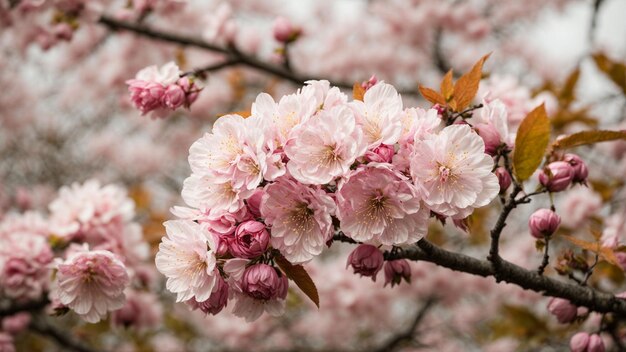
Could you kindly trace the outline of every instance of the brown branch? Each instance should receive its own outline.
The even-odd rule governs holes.
[[[460,253],[451,252],[437,246],[423,238],[413,247],[398,250],[394,253],[385,252],[385,260],[406,259],[417,261],[427,261],[452,270],[487,277],[497,277],[497,281],[502,281],[516,285],[522,288],[541,293],[547,296],[564,298],[569,300],[577,306],[584,306],[593,311],[604,313],[611,312],[626,318],[626,300],[617,299],[614,295],[589,288],[564,282],[538,274],[534,271],[530,271],[500,258],[497,271],[490,261],[477,259]]]
[[[45,337],[49,337],[55,340],[63,350],[70,350],[80,352],[97,352],[98,350],[84,344],[83,342],[76,340],[71,336],[53,326],[48,323],[46,318],[42,317],[34,317],[31,322],[30,329]]]
[[[10,305],[6,306],[0,307],[0,319],[4,317],[10,316],[22,312],[35,312],[41,310],[50,302],[46,299],[38,301],[33,301],[19,304],[11,302]]]
[[[436,299],[432,297],[427,299],[422,308],[418,311],[416,316],[413,321],[405,331],[391,338],[388,342],[384,344],[379,348],[374,351],[378,352],[382,352],[393,351],[400,347],[403,342],[409,341],[414,338],[415,330],[424,318],[429,310],[434,304],[436,301]]]
[[[543,275],[544,272],[549,263],[549,250],[550,236],[546,236],[545,239],[545,244],[543,258],[541,263],[537,271],[538,275]]]

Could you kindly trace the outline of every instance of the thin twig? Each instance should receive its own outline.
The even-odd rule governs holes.
[[[544,272],[549,263],[549,250],[550,236],[546,236],[548,237],[545,237],[545,241],[544,252],[542,262],[537,271],[538,275],[543,275]]]
[[[399,347],[400,347],[403,342],[410,341],[414,337],[415,331],[418,326],[425,316],[429,309],[433,306],[436,301],[435,297],[429,297],[419,311],[417,313],[416,317],[406,330],[400,334],[397,335],[392,338],[386,343],[379,348],[373,351],[382,352],[393,351]]]

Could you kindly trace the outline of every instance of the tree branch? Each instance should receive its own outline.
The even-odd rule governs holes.
[[[385,252],[385,260],[407,259],[418,261],[426,261],[457,271],[485,277],[498,277],[497,281],[502,281],[516,285],[524,289],[532,290],[547,296],[564,298],[569,300],[577,306],[584,306],[593,311],[604,313],[611,312],[626,318],[626,300],[621,300],[610,294],[598,291],[591,288],[567,283],[541,275],[518,266],[500,258],[497,272],[490,261],[481,260],[459,253],[448,251],[433,244],[425,239],[421,239],[416,246],[399,250],[395,253]]]
[[[413,321],[407,329],[402,333],[395,336],[386,343],[379,348],[374,351],[379,352],[383,352],[392,351],[399,347],[403,342],[411,340],[415,334],[415,330],[420,323],[424,318],[429,309],[433,306],[436,301],[435,297],[429,297],[424,304],[417,314]]]
[[[22,312],[33,312],[38,311],[44,308],[44,307],[50,302],[46,299],[39,301],[34,301],[18,304],[11,302],[10,306],[2,307],[0,309],[0,319],[4,317],[10,316]]]
[[[98,350],[84,344],[83,342],[75,340],[72,336],[66,334],[62,331],[47,323],[47,320],[43,317],[34,317],[31,322],[30,327],[32,330],[43,336],[52,338],[58,343],[60,347],[79,352],[97,352]]]

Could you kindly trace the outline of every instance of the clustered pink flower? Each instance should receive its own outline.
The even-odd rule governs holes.
[[[159,69],[155,66],[150,66],[143,69],[137,73],[135,79],[127,80],[126,83],[129,87],[130,99],[134,106],[141,111],[143,115],[154,111],[156,116],[165,116],[165,110],[175,110],[181,106],[188,107],[196,100],[198,93],[201,89],[189,76],[181,77],[181,71],[174,62],[170,62]]]
[[[468,125],[444,126],[435,109],[403,108],[402,99],[394,87],[371,78],[362,100],[349,101],[346,95],[326,81],[309,81],[298,91],[276,100],[264,92],[255,99],[249,117],[232,114],[220,117],[214,124],[212,130],[193,143],[189,151],[191,174],[183,183],[182,198],[188,207],[175,207],[171,210],[180,220],[165,223],[168,235],[163,239],[156,257],[157,267],[168,279],[166,288],[194,308],[215,315],[231,300],[233,313],[252,322],[265,312],[272,315],[281,314],[285,304],[287,274],[275,264],[285,260],[294,265],[306,263],[320,255],[338,232],[362,244],[351,254],[348,262],[358,274],[374,278],[383,267],[383,254],[376,246],[399,246],[413,244],[426,235],[430,213],[437,213],[443,219],[450,217],[459,224],[477,208],[485,206],[501,192],[499,178],[493,173],[494,161],[485,151],[483,139]],[[494,125],[500,135],[498,144],[508,145],[510,137],[506,128],[506,112],[496,101],[485,109],[484,123]],[[406,261],[394,261],[385,266],[386,283],[394,285],[410,278],[410,268]]]
[[[130,281],[125,265],[111,252],[104,250],[97,250],[89,251],[87,246],[68,255],[66,260],[58,264],[56,276],[57,285],[56,294],[61,303],[74,311],[84,320],[91,323],[95,323],[99,321],[110,311],[123,308],[125,300],[124,289],[128,286]]]

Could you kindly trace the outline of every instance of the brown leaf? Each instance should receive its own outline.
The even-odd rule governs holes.
[[[360,83],[356,82],[355,82],[353,86],[353,99],[356,100],[363,101],[364,95],[366,91],[365,90],[361,85]]]
[[[426,87],[420,86],[419,85],[419,90],[422,96],[428,101],[434,104],[438,104],[444,106],[446,105],[446,101],[442,95],[434,90]]]
[[[620,87],[623,93],[626,94],[626,65],[622,63],[618,63],[611,61],[605,54],[599,53],[592,56],[598,68],[603,72],[619,87]]]
[[[575,88],[579,79],[580,74],[580,70],[578,67],[573,71],[571,72],[566,81],[559,95],[559,99],[564,106],[569,106],[570,103],[575,100]]]
[[[585,145],[593,144],[601,142],[617,140],[626,140],[626,131],[594,130],[596,131],[586,131],[578,132],[555,141],[552,145],[552,149],[565,149]]]
[[[550,123],[546,113],[544,105],[543,104],[530,112],[524,119],[520,125],[517,133],[513,155],[513,165],[516,177],[521,182],[529,178],[539,166],[544,155],[550,139]]]
[[[453,78],[453,71],[449,70],[443,78],[443,79],[440,86],[441,95],[442,94],[445,101],[450,101],[453,96],[454,87],[452,82]]]
[[[302,265],[294,265],[281,255],[277,255],[274,259],[277,265],[279,266],[289,279],[291,279],[302,291],[306,295],[312,300],[315,305],[319,308],[319,297],[317,289],[313,281]]]
[[[564,235],[559,236],[569,240],[573,244],[581,248],[598,254],[601,258],[610,263],[616,266],[620,266],[618,261],[612,249],[608,247],[601,246],[600,242],[590,242],[583,240],[570,236]]]
[[[461,111],[470,105],[478,90],[479,84],[482,77],[482,68],[484,63],[491,54],[487,54],[480,59],[473,67],[470,72],[466,73],[458,79],[454,87],[453,94],[453,100],[456,104],[456,111]]]

